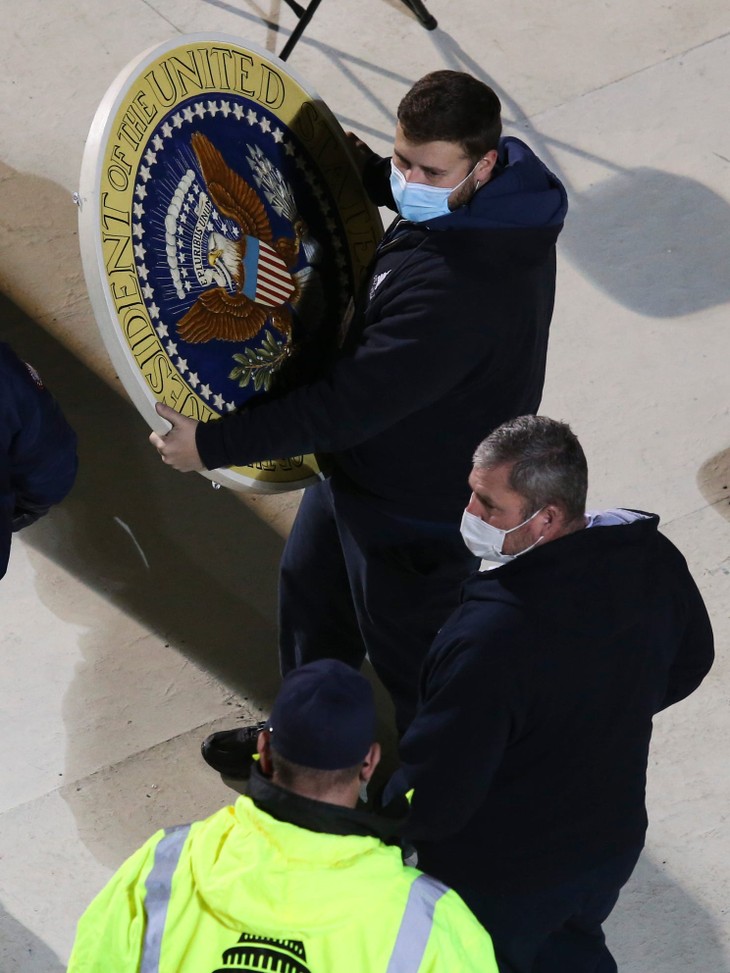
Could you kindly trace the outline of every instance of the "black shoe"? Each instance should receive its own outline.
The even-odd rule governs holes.
[[[257,742],[259,733],[266,727],[266,721],[261,721],[255,724],[246,725],[232,730],[216,732],[208,736],[201,744],[201,752],[204,760],[213,768],[224,776],[234,779],[245,779],[249,777],[252,758],[257,752]]]

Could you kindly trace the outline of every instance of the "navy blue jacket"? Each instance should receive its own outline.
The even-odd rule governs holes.
[[[44,387],[37,373],[19,359],[8,345],[0,343],[0,578],[6,573],[12,533],[32,523],[66,495],[73,484],[77,470],[76,437],[51,394]]]
[[[421,697],[416,718],[400,743],[402,766],[388,786],[385,797],[416,788],[407,833],[419,850],[419,867],[456,888],[528,890],[569,879],[643,842],[646,826],[645,779],[653,715],[694,691],[710,668],[713,658],[713,637],[706,609],[681,553],[659,531],[656,515],[644,515],[630,524],[590,527],[542,545],[509,563],[472,576],[464,585],[461,605],[438,633],[422,670]]]
[[[198,426],[197,446],[206,468],[244,464],[268,458],[314,452],[331,454],[335,467],[382,507],[413,516],[449,520],[459,519],[468,495],[467,481],[473,449],[492,429],[510,417],[537,411],[541,399],[555,286],[555,245],[568,206],[564,188],[524,143],[511,137],[501,141],[500,159],[493,176],[464,207],[435,220],[416,224],[398,218],[382,240],[340,356],[319,380],[277,397],[260,399],[238,413]],[[368,189],[377,202],[392,201],[387,184],[388,159],[372,169]]]

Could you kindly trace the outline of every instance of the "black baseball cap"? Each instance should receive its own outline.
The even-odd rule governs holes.
[[[271,733],[271,745],[282,757],[300,766],[324,770],[342,769],[355,766],[362,762],[375,739],[376,716],[372,689],[368,681],[355,669],[336,659],[321,659],[292,670],[285,676],[266,725]]]

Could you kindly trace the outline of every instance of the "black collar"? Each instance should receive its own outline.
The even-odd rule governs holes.
[[[400,844],[400,837],[408,812],[408,801],[389,803],[386,813],[374,814],[364,810],[348,808],[300,796],[276,785],[262,773],[257,763],[252,769],[246,790],[247,795],[257,807],[277,820],[289,823],[317,833],[374,837],[386,844]]]

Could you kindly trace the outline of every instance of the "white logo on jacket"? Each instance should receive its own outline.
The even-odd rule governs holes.
[[[374,293],[390,272],[390,269],[384,272],[375,276],[370,286],[369,299],[372,300]]]

